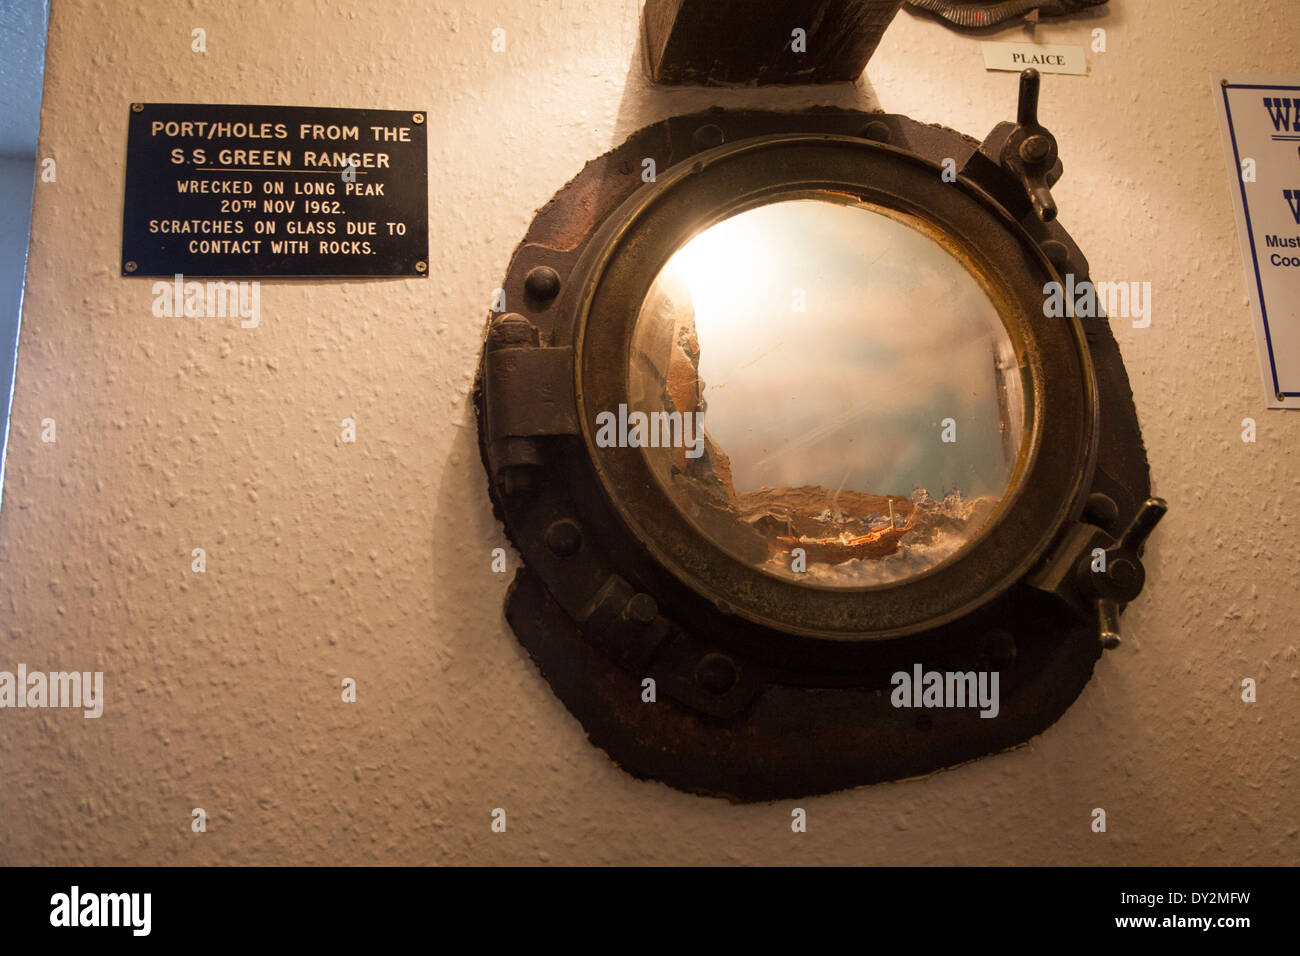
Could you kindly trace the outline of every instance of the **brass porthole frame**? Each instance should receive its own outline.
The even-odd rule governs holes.
[[[589,164],[538,213],[511,261],[489,324],[474,400],[493,510],[522,559],[506,597],[505,618],[549,684],[593,741],[629,772],[686,790],[742,801],[798,796],[926,773],[1019,745],[1056,721],[1091,677],[1109,625],[1078,569],[1080,557],[1099,545],[1134,563],[1152,519],[1148,468],[1125,369],[1106,318],[1050,319],[1042,316],[1042,283],[1090,272],[1081,251],[1005,157],[1028,132],[1024,127],[1002,123],[983,142],[898,115],[820,108],[796,112],[714,110],[656,122]],[[705,586],[625,513],[629,501],[663,515],[655,481],[634,481],[631,495],[591,437],[594,411],[623,394],[627,339],[656,270],[692,231],[765,196],[811,189],[846,193],[912,212],[938,208],[963,237],[961,253],[1021,280],[995,283],[1015,289],[1021,339],[1033,370],[1024,398],[1047,436],[1026,452],[1026,472],[995,521],[967,552],[899,585],[831,591],[793,585],[754,569],[751,585],[769,596],[762,614],[726,588]],[[941,671],[998,671],[1001,704],[996,720],[963,708],[917,711],[890,706],[890,676],[919,664]],[[965,595],[915,590],[960,571],[969,581]],[[1002,535],[1002,562],[974,556],[990,536]],[[1054,184],[1062,169],[1051,152],[1035,183]],[[890,595],[904,595],[913,616],[886,613]],[[1111,587],[1110,601],[1130,601],[1136,590]],[[829,592],[834,600],[811,614],[810,601]],[[957,181],[945,182],[941,171],[956,167]]]
[[[1094,375],[1077,319],[1044,319],[1041,287],[1054,276],[1050,262],[1007,214],[966,184],[943,182],[940,168],[888,146],[856,138],[794,135],[758,138],[712,149],[646,188],[618,209],[592,245],[597,254],[579,269],[587,285],[573,320],[577,404],[588,451],[614,508],[658,561],[705,598],[765,627],[827,640],[884,639],[932,628],[973,611],[1019,580],[1048,548],[1090,477],[1097,410]],[[695,529],[652,478],[645,458],[633,449],[601,449],[594,443],[595,415],[627,399],[628,342],[647,289],[668,257],[698,231],[725,217],[793,193],[838,192],[918,218],[942,234],[992,295],[1021,361],[1031,370],[1025,399],[1031,431],[1018,473],[994,518],[970,544],[938,566],[897,583],[853,589],[825,589],[776,578],[742,564]]]

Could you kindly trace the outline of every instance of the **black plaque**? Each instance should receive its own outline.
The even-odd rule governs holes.
[[[427,275],[427,140],[424,111],[145,103],[130,107],[121,264],[123,275],[146,276],[284,277],[303,276],[365,277]]]

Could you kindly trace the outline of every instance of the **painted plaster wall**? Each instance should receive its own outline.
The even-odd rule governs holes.
[[[488,299],[534,212],[588,160],[644,124],[714,103],[778,108],[820,102],[899,111],[979,136],[1014,112],[1015,75],[984,72],[976,43],[901,13],[860,83],[824,90],[652,91],[641,76],[633,0],[569,2],[127,2],[54,0],[39,155],[58,159],[58,184],[38,184],[0,538],[0,668],[104,670],[107,701],[99,721],[65,710],[0,711],[0,863],[637,863],[1294,863],[1299,861],[1300,586],[1297,569],[1300,416],[1265,410],[1208,74],[1211,69],[1296,72],[1300,27],[1287,0],[1241,4],[1114,1],[1103,17],[1037,28],[1042,41],[1084,42],[1095,25],[1107,29],[1109,52],[1091,54],[1092,76],[1046,78],[1041,114],[1060,140],[1067,175],[1055,191],[1065,222],[1102,278],[1152,281],[1155,319],[1147,330],[1117,324],[1149,450],[1156,489],[1173,509],[1151,542],[1148,590],[1125,617],[1129,643],[1103,658],[1088,689],[1057,725],[1022,749],[926,778],[806,800],[808,833],[790,833],[790,803],[738,807],[629,778],[589,743],[504,626],[500,606],[509,576],[489,573],[489,550],[506,542],[490,513],[468,400]],[[261,325],[153,317],[149,281],[118,276],[127,104],[136,100],[426,109],[430,118],[431,276],[425,280],[264,282]],[[492,808],[508,809],[508,833],[489,832]],[[358,703],[340,702],[341,678],[358,680]],[[1258,443],[1239,440],[1244,416],[1259,421]],[[1108,833],[1090,832],[1092,808],[1108,810]],[[192,28],[207,30],[207,55],[190,52]],[[208,832],[191,833],[191,808],[208,811]],[[357,420],[357,443],[339,442],[342,418]],[[1239,700],[1245,676],[1259,682],[1258,703]],[[207,574],[190,573],[194,547],[207,549]],[[507,52],[490,52],[491,29],[507,30]],[[40,441],[43,418],[56,419],[57,442]]]

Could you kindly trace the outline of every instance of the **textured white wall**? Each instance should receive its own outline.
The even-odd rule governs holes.
[[[1067,176],[1055,190],[1064,222],[1091,259],[1095,277],[1152,281],[1155,321],[1144,331],[1116,323],[1148,444],[1156,491],[1172,503],[1148,553],[1149,588],[1126,616],[1127,646],[1104,657],[1083,696],[1055,727],[1023,748],[933,776],[806,800],[808,833],[790,833],[790,804],[738,807],[629,778],[588,742],[504,625],[500,608],[508,577],[488,572],[489,551],[505,541],[490,513],[468,400],[489,296],[535,211],[587,161],[642,125],[707,105],[883,107],[979,136],[1014,112],[1015,75],[985,73],[976,43],[902,13],[861,82],[828,90],[652,91],[641,76],[633,0],[427,3],[363,0],[167,3],[54,0],[39,153],[58,158],[58,184],[38,184],[0,540],[0,668],[103,669],[108,700],[100,721],[67,710],[0,710],[0,863],[384,862],[1283,863],[1300,861],[1297,509],[1300,416],[1265,410],[1208,74],[1211,69],[1296,72],[1299,25],[1289,0],[1240,4],[1113,1],[1103,18],[1037,28],[1041,40],[1082,43],[1094,25],[1108,29],[1109,53],[1091,55],[1091,77],[1046,77],[1041,114],[1060,139]],[[148,281],[118,276],[127,104],[136,100],[427,109],[430,118],[430,279],[263,283],[261,323],[154,318]],[[359,703],[339,702],[342,677],[358,679]],[[1239,441],[1242,417],[1259,420],[1258,444]],[[342,417],[357,419],[357,444],[337,441]],[[207,29],[208,55],[190,53],[191,28]],[[190,833],[191,807],[208,810],[208,833]],[[192,547],[208,549],[207,574],[189,572]],[[509,810],[508,833],[489,832],[492,808]],[[1259,681],[1258,703],[1238,699],[1243,676]],[[1093,807],[1109,811],[1109,833],[1090,832]],[[507,29],[508,52],[490,52],[490,29]],[[41,419],[57,419],[57,443],[40,442]]]

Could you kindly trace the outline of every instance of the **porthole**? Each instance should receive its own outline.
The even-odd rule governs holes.
[[[776,113],[714,111],[658,123],[587,166],[539,215],[513,258],[503,289],[505,308],[491,315],[476,395],[484,460],[497,513],[524,561],[507,600],[506,618],[547,679],[595,742],[628,771],[688,790],[746,800],[800,795],[928,772],[1018,744],[1052,723],[1086,684],[1101,648],[1118,642],[1118,610],[1142,588],[1140,547],[1165,506],[1149,496],[1147,468],[1124,368],[1105,319],[1051,318],[1044,311],[1044,290],[1067,273],[1083,281],[1088,264],[1056,220],[1048,189],[1060,174],[1054,143],[1022,103],[1020,124],[1002,124],[982,143],[899,116],[836,110]],[[931,673],[970,689],[970,705],[929,707],[922,698]],[[997,705],[975,706],[988,678],[996,680]],[[648,156],[660,171],[652,183],[635,174]],[[1026,75],[1022,94],[1036,98],[1037,75]]]

